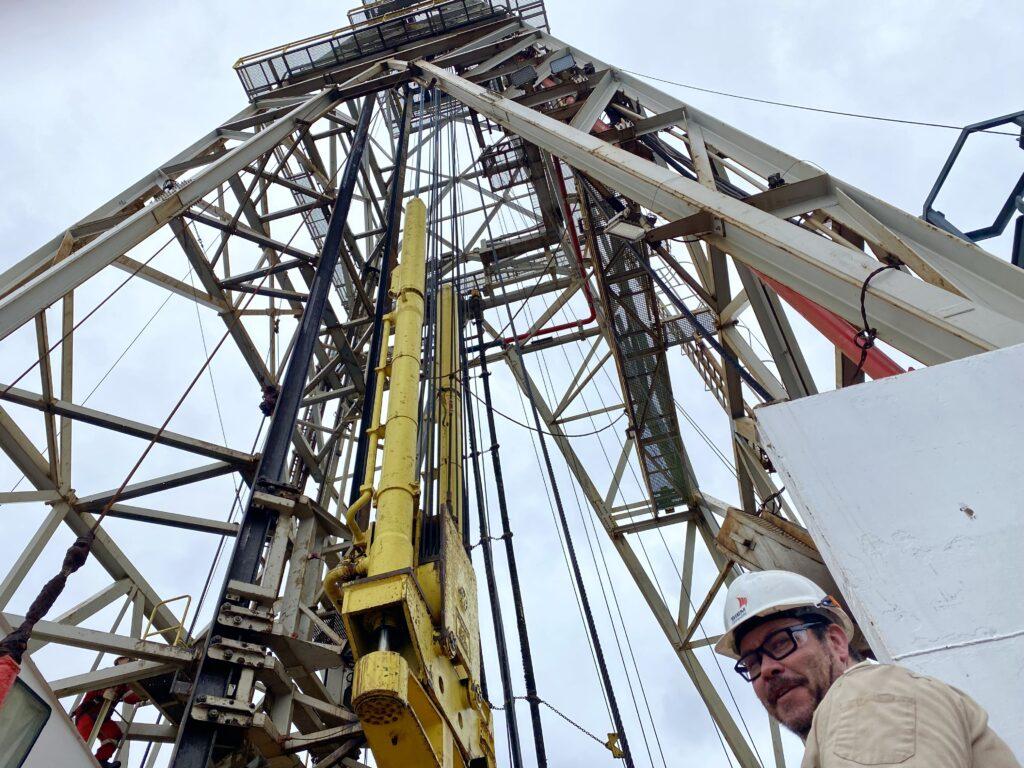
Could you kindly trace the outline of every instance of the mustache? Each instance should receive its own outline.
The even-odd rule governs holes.
[[[781,675],[774,677],[767,682],[765,689],[765,696],[771,705],[775,705],[780,697],[791,689],[808,683],[807,678],[799,674],[787,672]]]

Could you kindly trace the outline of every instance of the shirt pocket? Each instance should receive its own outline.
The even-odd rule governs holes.
[[[861,765],[890,765],[903,763],[915,755],[916,747],[917,715],[915,698],[885,693],[879,693],[842,702],[838,714],[832,748],[837,757]]]

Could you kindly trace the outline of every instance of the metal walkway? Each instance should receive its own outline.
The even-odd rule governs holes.
[[[350,26],[241,58],[234,67],[249,98],[253,99],[295,79],[335,68],[339,65],[386,52],[419,40],[433,38],[475,23],[505,16],[519,16],[536,27],[547,27],[543,3],[526,0],[433,0],[417,3],[389,0],[359,9],[349,15],[355,22]]]
[[[693,313],[702,327],[698,329],[683,316],[664,323],[651,280],[643,265],[651,260],[648,246],[604,233],[604,228],[615,212],[590,183],[583,179],[579,185],[583,195],[584,210],[602,296],[615,342],[613,351],[627,401],[626,406],[644,477],[655,509],[664,510],[689,504],[698,488],[679,431],[665,352],[671,346],[694,340],[695,336],[714,334],[714,316],[707,308]]]

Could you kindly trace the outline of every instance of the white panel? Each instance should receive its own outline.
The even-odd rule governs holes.
[[[23,662],[19,677],[23,680],[51,706],[52,712],[37,741],[21,768],[94,768],[97,764],[74,726],[33,663],[27,657]]]
[[[31,751],[20,768],[94,768],[98,765],[55,695],[30,657],[24,656],[18,676],[50,706],[51,714]],[[12,629],[11,624],[0,614],[0,634],[7,635]]]
[[[1021,757],[1024,752],[1024,602],[1024,344],[874,382],[757,409],[759,429],[766,448],[879,660],[894,661],[941,679],[967,692],[989,710],[992,726]]]

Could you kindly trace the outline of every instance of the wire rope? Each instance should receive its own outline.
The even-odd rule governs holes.
[[[558,514],[558,520],[563,530],[566,547],[572,567],[573,577],[576,581],[588,631],[591,637],[600,672],[600,677],[607,696],[615,729],[619,736],[624,760],[627,768],[633,768],[634,764],[626,733],[623,725],[592,612],[572,539],[569,525],[559,491],[549,451],[543,434],[538,433],[537,437],[544,460],[545,467],[549,476],[552,494]],[[533,418],[537,430],[541,430],[541,419],[533,387],[530,382],[524,359],[520,353],[518,342],[512,344],[516,352]],[[514,336],[518,337],[507,302],[505,306]],[[497,273],[500,287],[505,295],[504,281],[500,269]]]
[[[951,124],[905,119],[862,113],[791,103],[732,93],[679,82],[622,68],[621,71],[647,79],[705,93],[746,101],[799,110],[845,117],[905,125],[962,131],[966,127]],[[991,134],[1017,137],[1019,134],[1012,132],[992,130],[980,131]]]
[[[585,614],[578,590],[578,586],[572,577],[572,568],[562,531],[559,525],[550,488],[550,478],[544,473],[543,465],[534,434],[541,434],[535,429],[529,429],[530,442],[541,479],[555,531],[559,543],[570,584],[580,617],[582,623],[586,623]],[[584,633],[596,674],[600,677],[600,668],[594,648],[592,639],[588,633]],[[529,418],[529,412],[521,388],[517,387],[516,392],[525,418]],[[601,688],[602,695],[609,718],[612,719],[611,712],[606,692]],[[494,239],[490,224],[487,224],[488,239],[493,243]],[[504,212],[500,210],[497,216],[504,223]],[[484,205],[483,192],[479,190],[481,204]],[[501,286],[504,292],[503,281]]]
[[[733,702],[735,708],[753,749],[759,761],[762,762],[759,754],[757,754],[757,750],[742,712],[739,707],[727,678],[725,676],[721,669],[721,665],[716,657],[714,660],[722,676],[728,692]],[[648,567],[663,602],[667,603],[665,600],[665,596],[652,561],[645,544],[642,535],[638,535],[637,540],[640,545],[641,550],[647,563]],[[636,471],[632,463],[628,463],[627,465],[636,483],[641,487],[639,478],[636,475]],[[614,384],[608,372],[603,365],[601,368],[601,372],[614,388]],[[599,399],[603,407],[605,406],[604,398],[601,392],[600,388],[594,387]],[[602,452],[604,453],[606,462],[610,471],[612,467],[610,459],[604,451],[602,443]],[[668,549],[667,544],[664,540],[664,535],[659,528],[659,533],[666,548],[669,553],[671,560],[671,551]],[[679,567],[675,567],[675,563],[673,558],[672,562],[677,574],[680,578],[681,584],[682,586],[682,578],[678,568]],[[687,598],[691,605],[691,610],[694,610],[688,591],[687,594]],[[717,731],[718,731],[718,725],[714,722],[714,718],[711,718]],[[561,345],[567,360],[568,361],[567,353],[564,352],[564,345]],[[685,657],[683,660],[684,665],[688,665]],[[620,445],[624,446],[624,441],[620,440]],[[566,314],[564,307],[560,312]],[[721,742],[721,733],[717,734]],[[715,447],[709,439],[708,443]],[[634,516],[631,512],[630,514],[630,519]],[[723,750],[725,747],[724,742],[722,742]],[[676,407],[681,408],[678,403]],[[705,635],[705,641],[707,638],[706,633]],[[726,753],[727,758],[728,760],[728,753]],[[688,414],[685,414],[688,418]],[[700,492],[698,487],[698,492]]]
[[[662,763],[666,764],[664,754],[658,733],[642,681],[640,673],[625,622],[622,616],[617,595],[604,552],[598,543],[597,548],[601,555],[605,574],[609,584],[619,621],[633,665],[634,671],[640,684],[640,691]],[[643,719],[640,713],[622,649],[616,634],[616,642],[623,668],[631,694],[647,752],[653,766],[654,761],[643,725]],[[581,519],[590,549],[595,571],[600,572],[594,552],[594,546],[590,538],[590,533],[587,529],[588,517],[584,514],[582,504],[576,484],[570,484],[572,488]],[[547,384],[549,397],[553,399],[556,395],[547,363],[543,355],[540,355],[540,364]],[[614,628],[615,623],[604,588],[601,582],[602,593],[610,622]],[[572,369],[572,364],[564,345],[559,345],[568,368]],[[592,515],[588,519],[596,541],[600,541]],[[558,313],[568,317],[568,310],[564,306]],[[598,390],[598,395],[601,401],[602,407],[607,410],[603,397]],[[625,413],[625,408],[612,423],[617,422]],[[593,425],[596,421],[592,414],[587,417]],[[585,403],[584,388],[576,397],[582,397]],[[596,431],[601,432],[605,431],[606,427]],[[585,410],[590,411],[589,407],[585,405]],[[605,453],[606,462],[609,460]]]
[[[639,685],[641,695],[662,764],[666,765],[666,760],[639,669],[614,585],[593,517],[585,515],[576,483],[570,483],[587,540],[595,570],[599,575],[601,570],[595,555],[595,543],[600,554],[604,570],[626,644]],[[654,760],[648,740],[621,644],[616,633],[615,640],[649,759],[653,767]],[[554,386],[546,359],[540,354],[540,365],[547,383],[549,398],[556,398]],[[614,628],[615,623],[603,582],[599,577],[599,581],[609,621]],[[618,421],[625,413],[625,407],[622,412],[607,426],[597,430],[590,434],[597,434],[604,431]],[[568,368],[573,367],[564,345],[559,345]],[[584,389],[576,396],[583,399],[586,411],[590,410],[586,403]],[[568,311],[564,306],[558,313],[568,317]],[[596,421],[592,414],[587,417],[593,425]],[[606,407],[603,398],[599,392],[602,408]],[[593,531],[594,541],[590,539]]]

